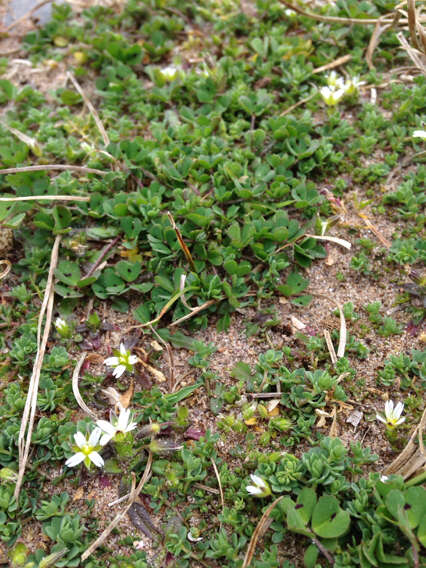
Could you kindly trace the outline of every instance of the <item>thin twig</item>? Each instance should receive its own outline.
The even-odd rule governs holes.
[[[150,473],[152,462],[152,454],[150,451],[144,473],[137,487],[135,489],[135,477],[133,472],[132,488],[130,493],[128,502],[125,508],[119,513],[116,516],[107,528],[102,533],[87,549],[81,556],[81,561],[83,562],[105,541],[113,530],[125,517],[128,511],[137,498],[148,478]]]
[[[216,300],[209,300],[200,306],[191,309],[193,310],[188,314],[171,323],[168,327],[172,327],[178,325],[184,321],[188,320],[189,319],[201,311],[214,304],[218,301]]]
[[[336,354],[331,338],[329,331],[325,329],[324,328],[323,333],[326,343],[330,355],[331,361],[333,366],[335,366],[337,362],[337,358]]]
[[[120,237],[120,235],[118,235],[115,239],[105,246],[101,251],[99,256],[83,278],[84,279],[89,277],[93,275],[93,274],[100,265],[105,257],[108,253],[115,245],[119,241]]]
[[[318,539],[314,536],[312,536],[312,541],[317,547],[320,551],[323,554],[330,564],[330,565],[334,565],[334,559],[330,552],[326,549],[319,539]]]
[[[274,508],[284,497],[284,494],[270,504],[263,514],[258,524],[253,533],[248,547],[246,553],[243,563],[242,568],[248,568],[250,565],[253,558],[256,547],[258,541],[267,529],[268,525],[267,522],[271,513]]]
[[[57,263],[61,236],[57,236],[53,245],[44,298],[40,311],[38,322],[37,335],[37,351],[31,376],[18,438],[19,458],[19,466],[18,479],[15,487],[14,496],[16,500],[18,500],[28,458],[37,404],[37,398],[40,375],[47,343],[50,332],[54,300],[54,273]],[[46,315],[42,338],[41,332],[44,316]],[[27,434],[25,441],[24,440],[26,430]]]
[[[47,165],[42,165],[28,166],[13,168],[0,169],[0,174],[11,174],[15,173],[36,171],[53,170],[65,170],[82,173],[92,173],[101,175],[105,175],[110,172],[93,168],[89,168],[84,166],[80,166],[63,164],[49,164]]]
[[[12,265],[10,261],[6,259],[2,259],[1,261],[0,259],[0,265],[5,265],[6,267],[0,274],[0,280],[6,277],[9,272],[10,272]]]
[[[90,197],[81,196],[59,195],[33,195],[35,196],[12,197],[8,197],[0,198],[0,202],[8,202],[31,201],[37,201],[41,200],[48,201],[67,201],[90,202]]]
[[[286,0],[279,0],[279,2],[283,4],[292,10],[304,16],[323,22],[334,23],[357,24],[375,24],[379,19],[361,18],[349,18],[329,16],[325,16],[310,12],[307,12],[303,10],[298,6]]]
[[[89,110],[103,139],[105,146],[107,146],[110,144],[110,140],[101,120],[96,110],[79,84],[72,73],[68,70],[67,76],[71,81],[76,89],[78,91]]]
[[[314,93],[292,105],[281,112],[279,116],[284,116],[288,114],[294,110],[295,109],[304,104],[312,99],[317,95],[317,91],[314,92]]]
[[[80,408],[93,419],[97,421],[98,417],[95,412],[90,409],[83,400],[79,391],[79,386],[78,384],[79,380],[79,376],[81,368],[85,360],[87,354],[84,352],[77,363],[73,373],[72,380],[72,388],[74,396]]]
[[[173,353],[170,344],[164,340],[152,326],[150,326],[151,331],[157,338],[165,347],[168,355],[169,361],[169,392],[173,392],[175,387],[174,364]]]
[[[45,5],[53,1],[54,0],[42,0],[42,1],[35,5],[32,9],[22,16],[15,21],[10,24],[4,31],[6,33],[8,32],[22,22],[28,19],[31,19],[34,13],[39,9]]]
[[[212,457],[211,459],[212,465],[217,479],[219,488],[221,503],[222,509],[222,513],[224,512],[225,504],[224,499],[224,495],[221,481],[218,469]]]
[[[313,74],[320,73],[328,70],[333,69],[344,64],[352,59],[352,55],[351,54],[347,54],[345,55],[340,57],[329,63],[316,68],[312,71]]]

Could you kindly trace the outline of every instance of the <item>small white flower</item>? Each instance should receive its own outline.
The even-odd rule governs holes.
[[[344,89],[345,87],[345,82],[343,78],[344,77],[339,76],[335,71],[331,71],[331,72],[327,77],[327,84],[331,89],[335,90],[340,89]]]
[[[360,81],[358,76],[354,76],[344,83],[344,88],[347,95],[351,95],[356,93],[362,85],[366,84],[366,82],[364,81]]]
[[[412,135],[415,138],[421,138],[422,140],[426,140],[426,130],[415,130]]]
[[[344,96],[346,94],[343,88],[336,89],[325,86],[320,89],[320,93],[325,103],[329,106],[333,106],[337,105]]]
[[[166,80],[171,81],[177,78],[181,73],[181,68],[178,67],[173,65],[171,65],[164,68],[160,69],[160,72]]]
[[[268,483],[263,479],[257,475],[251,474],[250,476],[252,481],[254,485],[246,486],[246,490],[252,495],[258,497],[266,497],[271,494],[271,490]]]
[[[123,343],[121,342],[119,352],[117,349],[113,352],[117,355],[107,358],[103,363],[114,368],[113,373],[113,377],[119,378],[126,370],[130,372],[133,370],[133,366],[138,360],[137,356],[131,354],[130,350],[127,350]]]
[[[380,477],[380,481],[384,483],[386,483],[388,481],[389,477],[385,475],[381,475]]]
[[[69,467],[73,467],[83,462],[89,470],[91,463],[92,463],[98,467],[102,467],[104,465],[104,461],[98,452],[102,445],[100,441],[101,433],[101,428],[95,428],[88,437],[79,431],[74,435],[75,445],[74,449],[77,452],[66,461],[65,465]]]
[[[394,403],[392,400],[388,400],[385,404],[384,418],[382,415],[376,414],[376,418],[380,421],[386,424],[387,427],[391,429],[403,423],[406,418],[401,416],[404,408],[404,404],[400,401],[394,408]]]
[[[119,416],[118,417],[113,413],[110,414],[110,422],[103,420],[98,420],[96,423],[98,427],[103,431],[103,435],[100,441],[101,446],[107,444],[110,440],[114,438],[116,434],[120,432],[125,433],[132,431],[137,426],[137,422],[131,422],[131,413],[129,409],[121,407]]]
[[[66,321],[62,318],[61,317],[57,317],[54,323],[56,329],[59,334],[63,337],[69,337],[70,335],[70,327]]]

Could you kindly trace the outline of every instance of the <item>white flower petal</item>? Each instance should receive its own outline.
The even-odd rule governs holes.
[[[111,436],[111,437],[115,435],[116,431],[116,429],[110,422],[103,420],[98,420],[96,423],[99,428],[105,433]]]
[[[103,446],[104,446],[110,442],[110,440],[114,437],[109,434],[104,434],[101,438],[99,442],[100,445]]]
[[[137,427],[137,423],[135,422],[131,422],[133,423],[128,424],[125,431],[128,432],[129,432],[136,428]]]
[[[98,452],[92,451],[88,456],[91,461],[98,467],[102,467],[104,465],[104,461],[100,454]]]
[[[125,431],[129,421],[130,417],[130,410],[128,410],[124,408],[121,408],[119,416],[117,422],[117,430],[124,432]]]
[[[420,138],[424,140],[426,140],[426,130],[415,130],[412,135],[412,136],[416,138]]]
[[[120,352],[122,356],[123,354],[123,356],[127,355],[127,350],[124,344],[125,343],[120,343]]]
[[[378,414],[376,414],[376,419],[386,424],[387,422],[387,420],[380,415]]]
[[[406,419],[406,417],[403,417],[399,419],[395,424],[395,425],[399,425],[403,423]]]
[[[393,413],[395,418],[399,418],[401,415],[403,411],[404,407],[404,403],[400,402],[398,402],[398,403],[395,407]]]
[[[262,492],[258,487],[252,486],[246,486],[246,489],[250,494],[257,495],[261,494]]]
[[[74,434],[74,438],[76,445],[80,448],[81,448],[88,444],[87,443],[86,437],[80,432],[79,431]]]
[[[131,365],[135,365],[137,363],[138,359],[138,357],[134,355],[131,355],[128,360],[129,364]]]
[[[82,452],[78,452],[69,458],[65,463],[65,465],[69,467],[73,467],[84,461],[84,460],[86,456]]]
[[[88,446],[93,447],[97,446],[99,442],[99,439],[102,433],[100,428],[99,427],[95,427],[95,428],[91,433],[88,442]]]
[[[119,358],[114,356],[115,357],[110,357],[104,360],[104,364],[108,366],[115,366],[119,365]]]
[[[386,417],[392,416],[393,414],[394,404],[392,400],[388,400],[385,404],[385,413]]]
[[[113,376],[117,378],[121,377],[126,370],[126,367],[123,365],[119,365],[114,369],[113,374]]]
[[[265,483],[263,479],[258,476],[254,474],[251,474],[250,476],[254,484],[259,487],[265,487]]]

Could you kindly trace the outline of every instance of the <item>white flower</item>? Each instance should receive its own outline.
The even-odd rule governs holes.
[[[70,335],[70,327],[66,321],[62,318],[61,317],[57,317],[54,323],[56,329],[59,334],[63,337],[69,337]]]
[[[344,87],[346,94],[351,95],[357,92],[358,92],[360,86],[361,86],[367,83],[364,81],[360,81],[358,76],[354,76],[347,81],[345,82]]]
[[[380,421],[386,424],[388,428],[393,428],[398,425],[402,424],[406,418],[401,416],[404,408],[404,404],[400,401],[394,408],[394,403],[392,400],[388,400],[385,404],[385,417],[381,416],[383,415],[376,414],[376,418]]]
[[[327,84],[330,88],[334,90],[339,89],[345,89],[345,82],[343,78],[344,77],[339,76],[335,71],[331,71],[331,72],[327,77]]]
[[[127,350],[123,343],[121,343],[119,351],[115,350],[114,352],[117,356],[109,357],[103,362],[108,366],[114,367],[113,374],[114,377],[119,378],[126,370],[131,372],[133,370],[133,366],[138,360],[137,356],[131,354],[130,350]]]
[[[246,490],[252,495],[258,497],[266,497],[271,494],[271,490],[267,482],[263,479],[257,475],[251,474],[250,476],[252,481],[254,485],[246,486]]]
[[[386,483],[388,481],[389,477],[385,475],[381,475],[380,477],[380,481],[384,483]]]
[[[329,106],[333,106],[337,105],[346,93],[343,88],[336,89],[326,86],[320,89],[320,93],[325,103]]]
[[[103,420],[98,420],[96,423],[98,427],[103,431],[103,435],[100,441],[100,445],[105,445],[112,439],[113,439],[118,432],[126,433],[132,431],[137,425],[137,423],[131,421],[131,413],[128,409],[121,407],[119,416],[118,417],[113,413],[110,414],[110,422]]]
[[[178,67],[173,65],[171,65],[164,68],[160,69],[160,73],[163,75],[164,79],[171,81],[177,78],[181,73],[181,68]]]
[[[426,140],[426,130],[415,130],[412,135],[415,138],[421,138],[422,140]]]
[[[69,467],[73,467],[83,462],[89,470],[92,461],[97,467],[101,467],[104,465],[104,461],[98,452],[102,445],[100,441],[101,432],[101,428],[95,428],[91,433],[89,437],[85,436],[79,430],[74,436],[76,453],[66,461],[65,465]]]

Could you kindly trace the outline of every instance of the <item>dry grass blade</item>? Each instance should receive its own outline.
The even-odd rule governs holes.
[[[253,558],[256,547],[258,541],[263,535],[266,531],[269,525],[268,524],[269,517],[272,511],[275,507],[285,496],[281,496],[274,501],[269,506],[263,514],[255,530],[254,531],[247,549],[242,568],[248,568],[250,565]]]
[[[191,308],[192,311],[188,314],[171,323],[168,327],[172,327],[178,325],[184,321],[188,320],[189,319],[198,313],[212,305],[216,303],[218,301],[214,300],[208,300],[203,304],[197,307],[193,308]]]
[[[377,18],[373,19],[367,18],[363,19],[355,18],[347,18],[341,17],[325,16],[311,12],[307,12],[302,9],[298,6],[286,0],[279,0],[280,3],[299,14],[321,22],[335,23],[358,24],[375,24],[378,20]]]
[[[60,170],[76,172],[81,173],[92,173],[101,175],[105,175],[110,172],[92,168],[88,168],[88,167],[72,165],[60,164],[50,164],[46,165],[25,166],[16,168],[10,168],[0,169],[0,174],[11,174],[15,173],[36,171],[53,170]]]
[[[152,454],[150,451],[144,473],[137,487],[135,487],[135,477],[132,471],[132,487],[126,507],[119,513],[117,515],[106,529],[102,533],[88,548],[81,556],[81,561],[83,562],[105,541],[113,530],[124,518],[127,514],[128,511],[138,496],[149,477],[152,463]]]
[[[282,111],[279,116],[284,116],[288,114],[300,106],[304,104],[312,99],[317,95],[317,91],[316,91],[309,96],[301,100]]]
[[[328,330],[323,329],[323,333],[326,343],[330,356],[333,367],[337,362],[337,358],[333,343],[332,342],[330,334]]]
[[[83,99],[91,114],[102,137],[105,146],[109,146],[110,142],[108,135],[98,114],[96,110],[79,84],[72,73],[68,71],[67,76],[71,81],[76,89]]]
[[[350,250],[352,246],[350,242],[344,239],[336,237],[330,236],[322,236],[309,234],[305,234],[306,237],[308,237],[319,240],[332,242],[336,244],[338,244],[349,250]]]
[[[2,259],[1,261],[0,259],[0,266],[3,265],[7,266],[6,267],[0,274],[0,280],[6,277],[9,272],[10,272],[11,268],[12,265],[10,261],[6,259]]]
[[[333,69],[344,64],[352,59],[352,55],[350,54],[346,54],[329,63],[314,69],[312,72],[314,74],[323,72],[328,70]]]
[[[375,67],[372,60],[373,54],[379,42],[381,36],[386,30],[392,26],[392,24],[382,24],[381,21],[378,21],[372,34],[370,40],[368,47],[366,51],[366,61],[369,69],[374,69]]]
[[[35,5],[32,9],[12,23],[4,30],[6,33],[21,23],[27,20],[32,18],[33,14],[39,9],[45,5],[52,2],[54,0],[42,0],[42,1]]]
[[[426,74],[426,64],[422,60],[422,56],[425,56],[421,52],[410,46],[402,32],[397,33],[397,38],[404,49],[407,53],[407,54],[413,62],[416,67],[424,74]]]
[[[74,396],[80,408],[93,419],[97,421],[98,417],[95,412],[94,412],[87,406],[83,400],[79,391],[79,376],[81,368],[85,360],[87,354],[83,353],[77,363],[72,376],[72,388]]]
[[[40,375],[51,325],[54,299],[54,271],[57,265],[59,248],[61,237],[57,235],[52,250],[50,264],[44,297],[39,316],[37,332],[37,351],[32,372],[23,414],[18,438],[19,460],[19,466],[18,479],[15,487],[14,496],[17,501],[22,484],[29,453],[36,409],[37,405],[37,398]],[[42,338],[41,331],[45,315],[45,323]]]
[[[165,347],[168,355],[169,363],[169,389],[172,393],[175,387],[174,364],[173,353],[170,344],[163,339],[151,325],[150,327],[151,331],[157,338]]]
[[[36,156],[41,156],[42,152],[41,148],[36,139],[32,138],[25,134],[14,128],[9,126],[3,122],[0,122],[1,126],[7,130],[16,137],[22,142],[28,146]]]
[[[384,475],[396,474],[401,475],[404,479],[408,479],[420,469],[425,467],[426,461],[426,455],[423,441],[423,437],[426,426],[426,408],[419,423],[414,430],[407,444],[400,454],[396,457],[394,461],[383,470]],[[416,437],[418,437],[419,445],[416,444]]]
[[[177,226],[171,213],[168,210],[167,214],[169,218],[171,225],[175,232],[180,246],[185,255],[186,258],[191,267],[194,272],[196,271],[193,259],[191,254],[185,242],[184,241],[181,233]]]
[[[62,195],[40,195],[38,196],[30,196],[14,197],[10,197],[0,198],[0,202],[7,202],[30,201],[66,201],[89,202],[91,197],[80,196]]]
[[[340,321],[339,344],[338,346],[337,357],[340,358],[344,357],[347,338],[347,330],[346,323],[344,315],[343,310],[339,302],[335,301],[339,311]]]
[[[224,496],[223,490],[220,477],[219,472],[213,458],[211,458],[211,461],[214,471],[216,477],[218,482],[220,496],[222,511],[223,512],[225,507]]]

